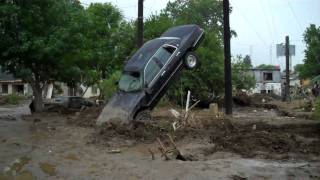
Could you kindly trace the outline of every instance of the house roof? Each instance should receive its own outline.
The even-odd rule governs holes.
[[[0,72],[0,81],[9,81],[16,80],[12,74],[9,74],[4,72]]]
[[[9,83],[16,82],[22,82],[22,80],[20,79],[15,78],[13,74],[8,74],[10,73],[2,72],[0,69],[0,82],[8,82],[6,83],[11,82]]]
[[[280,68],[252,68],[249,70],[258,71],[280,71]]]

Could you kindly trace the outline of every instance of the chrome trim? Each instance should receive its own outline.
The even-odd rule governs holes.
[[[204,30],[202,29],[201,28],[202,32],[196,41],[193,45],[193,47],[195,47],[203,35],[204,34]]]
[[[173,39],[180,40],[180,38],[176,37],[161,37],[156,39]]]
[[[169,81],[170,79],[171,81],[171,78],[175,75],[177,71],[183,63],[182,60],[174,71],[166,81],[161,87],[159,91],[158,89],[158,91],[153,97],[151,100],[150,102],[149,100],[148,107],[150,105],[162,90]]]
[[[171,62],[176,53],[178,49],[178,47],[168,44],[165,44],[161,46],[148,61],[145,67],[144,68],[144,72],[143,70],[144,75],[143,77],[144,79],[143,80],[145,84],[145,72],[146,68],[151,60],[160,49],[160,48],[168,46],[175,48],[175,50],[172,54],[168,60],[163,66],[157,74],[151,81],[148,85],[148,88],[152,86],[154,82],[154,80],[158,78],[161,71],[162,73],[163,69],[167,67],[169,62]]]

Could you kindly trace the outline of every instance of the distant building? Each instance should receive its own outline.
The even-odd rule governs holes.
[[[256,80],[256,85],[254,89],[251,91],[254,93],[273,93],[280,96],[281,94],[281,73],[280,68],[276,67],[274,68],[255,68],[251,69],[251,73],[252,73]]]
[[[27,83],[25,83],[20,79],[15,78],[12,74],[4,73],[5,72],[0,72],[0,95],[7,95],[15,93],[18,94],[24,95],[28,95],[32,94],[32,91],[30,85]]]
[[[82,85],[76,90],[67,86],[65,83],[55,82],[55,86],[52,84],[47,85],[44,89],[43,96],[45,98],[50,99],[54,96],[82,96],[86,98],[94,97],[100,95],[100,90],[96,87],[91,87],[87,88]],[[20,79],[16,78],[11,74],[0,72],[0,95],[21,94],[19,95],[31,96],[33,93],[32,89],[29,83],[24,82]]]
[[[297,73],[295,72],[290,72],[290,77],[289,75],[290,82],[290,86],[293,87],[301,87],[302,83]],[[286,76],[284,71],[282,74],[282,79],[283,85],[286,81]]]

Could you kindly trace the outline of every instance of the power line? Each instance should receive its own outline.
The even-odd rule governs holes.
[[[293,15],[293,16],[297,23],[301,31],[303,31],[302,25],[301,24],[297,17],[295,12],[290,2],[288,0],[287,2],[289,7]]]
[[[268,46],[266,42],[258,32],[253,25],[249,20],[244,14],[241,10],[242,9],[238,8],[239,11],[242,16],[245,20],[246,22],[247,20],[248,25],[251,26],[252,29],[260,40],[261,40],[266,48],[268,48]]]
[[[262,0],[260,0],[259,3],[263,12],[264,15],[266,19],[266,21],[268,28],[269,33],[272,38],[272,42],[274,41],[273,38],[274,40],[273,36],[272,29],[270,29],[271,27],[269,21],[269,17],[268,19],[267,14],[264,7],[262,3]]]

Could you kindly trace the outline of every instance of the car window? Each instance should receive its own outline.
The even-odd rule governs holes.
[[[158,60],[154,58],[153,57],[147,65],[145,69],[145,82],[146,84],[150,84],[150,83],[158,73],[161,69],[162,68],[160,64],[158,64],[160,63],[156,61]]]
[[[162,66],[166,64],[167,60],[168,61],[175,50],[175,48],[170,46],[164,46],[166,47],[161,47],[156,53],[154,56],[154,58],[157,58],[162,64]]]
[[[157,75],[162,68],[167,62],[169,60],[171,56],[174,52],[176,48],[169,46],[161,46],[151,59],[147,65],[144,72],[145,83],[149,85],[152,81]]]
[[[119,83],[119,89],[123,91],[128,92],[136,91],[142,89],[142,79],[139,72],[124,72],[121,77]]]

